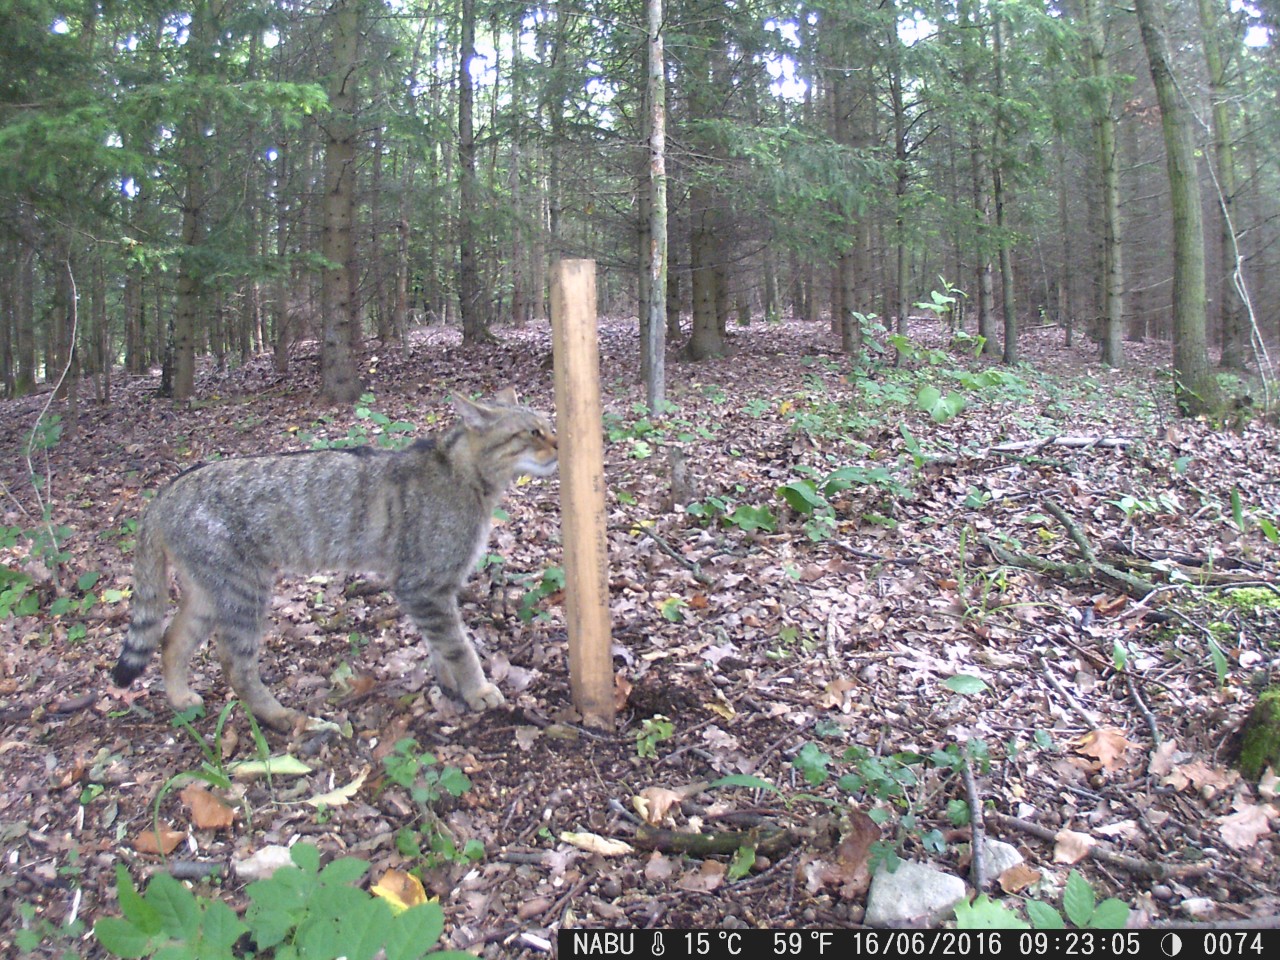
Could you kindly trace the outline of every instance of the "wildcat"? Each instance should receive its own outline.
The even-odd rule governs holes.
[[[290,731],[299,714],[281,705],[259,678],[258,654],[263,622],[277,572],[309,574],[321,571],[372,572],[386,578],[399,602],[428,641],[438,681],[476,711],[498,706],[505,698],[487,678],[462,625],[456,595],[486,546],[493,511],[508,485],[521,473],[547,477],[557,469],[557,440],[546,417],[521,405],[510,387],[484,404],[454,397],[458,423],[443,436],[423,439],[397,452],[362,447],[290,453],[210,462],[179,475],[148,505],[138,529],[132,623],[112,675],[115,685],[126,688],[141,672],[159,644],[167,699],[179,711],[203,702],[188,684],[189,662],[197,647],[214,631],[222,670],[235,693],[260,720],[279,730]],[[170,565],[176,572],[181,594],[177,612],[167,629],[162,628],[168,600]]]

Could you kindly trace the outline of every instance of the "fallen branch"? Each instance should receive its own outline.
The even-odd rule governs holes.
[[[985,829],[981,799],[970,761],[965,756],[961,770],[971,815],[971,877],[975,890],[980,892],[986,889],[988,882],[986,870],[984,845]]]
[[[983,453],[987,455],[994,454],[1021,453],[1026,451],[1037,452],[1051,446],[1065,447],[1074,449],[1089,450],[1094,448],[1123,449],[1138,441],[1138,438],[1122,437],[1086,437],[1054,436],[1021,441],[1013,441],[993,446]]]
[[[696,581],[706,586],[714,586],[716,581],[702,571],[700,565],[683,556],[649,527],[638,523],[627,529],[627,533],[641,532],[649,537],[662,552],[688,569]],[[621,529],[614,526],[615,530]]]
[[[754,847],[759,854],[773,857],[801,843],[806,837],[799,831],[773,826],[762,826],[743,831],[714,831],[699,833],[685,833],[643,824],[637,830],[634,840],[635,846],[644,849],[703,857],[714,854],[732,854],[745,845]]]
[[[1104,842],[1098,842],[1088,848],[1086,855],[1133,875],[1156,879],[1189,879],[1205,875],[1214,868],[1208,862],[1168,865],[1118,853]],[[1057,831],[1016,817],[996,812],[987,812],[987,820],[1009,830],[1016,830],[1052,843],[1057,843]]]

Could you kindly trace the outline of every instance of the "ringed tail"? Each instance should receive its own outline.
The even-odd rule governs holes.
[[[168,571],[163,539],[155,524],[148,524],[145,514],[140,524],[134,564],[134,586],[131,624],[118,659],[111,673],[113,683],[120,688],[128,687],[134,679],[142,673],[158,646],[163,633],[168,600]]]

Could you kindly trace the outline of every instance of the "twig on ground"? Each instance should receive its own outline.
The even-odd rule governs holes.
[[[1052,669],[1042,657],[1038,657],[1037,661],[1044,677],[1049,684],[1091,731],[1096,731],[1100,728],[1088,714],[1075,698],[1061,683],[1053,674]]]
[[[1117,853],[1107,843],[1099,842],[1087,849],[1087,856],[1133,875],[1157,879],[1190,879],[1209,873],[1213,868],[1210,863],[1176,864],[1154,863],[1150,861]],[[1004,829],[1019,831],[1052,843],[1057,842],[1057,832],[1053,830],[1019,818],[996,812],[988,812],[988,820]]]
[[[989,879],[986,874],[984,844],[985,832],[981,800],[970,760],[965,756],[961,770],[970,809],[971,825],[971,877],[975,890],[982,893],[987,887]]]

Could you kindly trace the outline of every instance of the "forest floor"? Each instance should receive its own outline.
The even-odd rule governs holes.
[[[450,422],[449,392],[485,395],[512,384],[531,407],[552,408],[549,329],[497,330],[497,344],[463,349],[456,331],[431,327],[367,357],[372,400],[346,411],[323,407],[305,347],[282,378],[264,357],[222,373],[203,371],[190,410],[156,398],[154,376],[115,382],[111,404],[51,405],[33,460],[21,453],[48,395],[0,403],[0,591],[0,848],[0,954],[103,956],[91,924],[118,914],[117,863],[139,883],[168,868],[242,912],[254,854],[300,841],[370,862],[369,878],[408,870],[445,908],[444,944],[490,957],[546,956],[560,928],[848,927],[863,922],[870,865],[896,854],[971,880],[969,802],[983,806],[982,829],[1018,847],[1027,862],[986,880],[994,898],[1023,918],[1032,900],[1061,911],[1070,873],[1078,870],[1096,899],[1120,898],[1138,928],[1173,920],[1275,922],[1280,900],[1274,775],[1250,784],[1231,769],[1238,727],[1280,663],[1275,526],[1280,523],[1280,430],[1257,422],[1218,425],[1173,418],[1165,346],[1130,343],[1131,368],[1118,374],[1097,366],[1089,341],[1067,350],[1056,328],[1025,333],[1026,366],[1009,370],[949,348],[942,324],[920,320],[912,332],[922,351],[903,367],[853,373],[826,330],[792,322],[732,331],[729,358],[668,365],[672,413],[644,415],[633,323],[601,323],[612,623],[619,708],[616,732],[585,728],[570,705],[557,479],[513,487],[463,611],[509,706],[469,715],[433,687],[424,645],[386,593],[356,577],[316,577],[279,584],[262,668],[283,702],[334,723],[319,733],[265,736],[268,751],[301,759],[311,770],[188,790],[220,782],[232,760],[257,758],[263,748],[238,708],[217,728],[229,692],[208,650],[193,669],[211,713],[185,728],[172,722],[155,663],[126,695],[107,681],[128,622],[132,538],[144,497],[187,466],[215,457],[290,450],[344,438],[392,443],[405,420],[423,435]],[[49,506],[61,556],[52,556],[36,490]],[[156,815],[169,859],[153,854]]]

